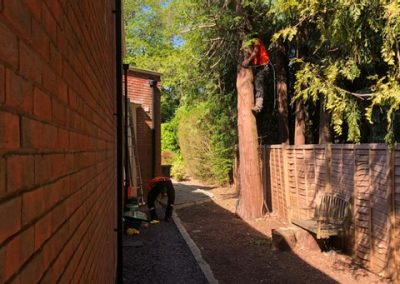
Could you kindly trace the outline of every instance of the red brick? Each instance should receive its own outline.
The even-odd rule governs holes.
[[[7,191],[10,192],[22,189],[23,188],[27,188],[32,187],[34,180],[34,162],[32,156],[11,156],[6,159],[7,167]]]
[[[20,62],[19,63],[19,72],[25,77],[36,82],[36,83],[41,84],[42,78],[42,66],[43,64],[37,54],[33,51],[31,47],[28,46],[22,42],[20,42],[19,49]]]
[[[45,267],[43,267],[43,261],[42,254],[38,252],[29,262],[23,269],[20,273],[21,283],[39,283],[39,281],[45,270]]]
[[[65,105],[61,103],[57,100],[53,98],[52,102],[52,106],[53,122],[57,123],[63,126],[67,125],[66,124],[66,105]]]
[[[51,237],[46,243],[43,248],[43,266],[48,267],[53,260],[57,257],[69,236],[69,227],[67,226],[61,226],[59,230],[53,235]],[[54,283],[52,282],[48,282],[44,281],[44,283]]]
[[[21,278],[20,275],[16,274],[18,275],[16,275],[6,283],[10,284],[24,284],[21,282]]]
[[[45,148],[52,149],[58,148],[57,147],[57,141],[58,135],[57,128],[53,126],[49,125],[44,125],[43,136]]]
[[[21,125],[22,146],[28,148],[49,149],[53,149],[57,147],[57,128],[47,124],[41,123],[41,122],[26,118],[22,118]]]
[[[19,270],[24,263],[34,252],[34,230],[32,226],[26,230],[22,232],[15,238],[5,246],[5,252],[6,256],[4,273],[5,279],[9,279],[10,276]]]
[[[39,118],[51,121],[52,117],[52,107],[51,100],[50,96],[45,93],[36,87],[34,90],[34,115],[38,116]]]
[[[68,172],[71,172],[75,170],[76,169],[75,162],[75,155],[71,153],[66,153],[65,157],[66,163],[66,168]]]
[[[57,27],[57,47],[61,54],[62,54],[65,56],[67,53],[67,44],[68,42],[66,36],[65,30],[61,30],[61,28],[59,27]]]
[[[66,173],[66,163],[64,154],[54,154],[56,155],[52,155],[51,159],[52,171],[52,176],[55,178],[59,177]]]
[[[5,269],[5,262],[6,260],[5,249],[4,247],[0,247],[0,283],[5,283],[4,273]]]
[[[75,91],[71,89],[69,89],[68,96],[68,102],[71,108],[71,109],[76,110],[77,108],[77,102],[78,98],[76,97],[78,97]]]
[[[23,1],[27,4],[26,5],[30,11],[31,15],[39,22],[41,21],[41,4],[42,0],[25,0]]]
[[[6,192],[6,160],[2,157],[0,157],[0,196]]]
[[[54,93],[57,91],[57,77],[53,69],[52,70],[49,66],[45,66],[43,69],[42,78],[42,83],[43,85],[49,92]]]
[[[69,259],[68,256],[74,251],[71,251],[67,243],[67,247],[63,250],[54,263],[51,268],[47,271],[45,276],[43,280],[44,283],[71,283],[64,280],[60,278],[63,274],[63,273],[66,268],[67,263]]]
[[[66,220],[67,216],[67,203],[65,202],[63,202],[56,207],[54,209],[51,213],[51,220],[53,232],[55,230]]]
[[[69,211],[74,213],[73,214],[69,220],[69,225],[71,230],[76,230],[81,222],[84,216],[83,213],[83,209],[84,208],[80,207],[83,201],[81,198],[80,191],[79,191],[75,193],[68,199],[68,203]],[[77,236],[76,232],[73,236]]]
[[[15,109],[18,110],[29,113],[32,113],[33,104],[32,93],[32,85],[27,81],[7,68],[6,73],[6,105],[10,106]]]
[[[21,197],[15,198],[0,204],[0,242],[6,239],[20,230],[21,226]]]
[[[62,7],[59,3],[58,1],[49,0],[45,0],[46,3],[49,10],[54,17],[54,18],[58,25],[59,25],[62,27],[64,26],[65,18]]]
[[[5,70],[4,66],[0,64],[0,107],[5,101]]]
[[[45,29],[47,33],[53,40],[55,43],[57,40],[57,24],[53,16],[50,12],[46,4],[42,2],[42,21]]]
[[[35,49],[42,57],[46,62],[48,62],[50,58],[50,43],[49,39],[41,25],[37,21],[33,20],[32,23],[32,31],[33,45]]]
[[[44,184],[48,182],[51,178],[52,177],[51,160],[51,156],[49,155],[36,155],[35,158],[35,184]]]
[[[71,181],[70,176],[66,176],[68,177],[64,177],[63,179],[58,181],[61,185],[62,191],[62,196],[64,200],[66,198],[70,195],[71,191]]]
[[[46,240],[50,237],[52,232],[51,221],[51,215],[50,213],[39,219],[35,225],[35,250],[38,250]]]
[[[23,228],[33,223],[34,254],[21,265],[12,265],[13,272],[9,271],[14,258],[3,257],[7,244],[12,244],[19,231],[8,237],[6,243],[0,245],[0,277],[7,275],[13,278],[0,279],[0,283],[15,281],[26,283],[44,282],[55,283],[62,274],[66,277],[60,280],[69,281],[78,266],[83,267],[77,274],[87,274],[89,278],[96,274],[101,283],[103,273],[114,275],[115,265],[113,233],[103,234],[107,230],[112,231],[115,217],[114,211],[108,209],[102,210],[103,206],[109,208],[115,196],[105,189],[114,185],[115,174],[114,131],[114,118],[111,114],[115,105],[113,98],[115,80],[113,76],[113,58],[105,56],[113,53],[112,13],[107,16],[108,28],[104,27],[104,12],[111,7],[102,0],[82,3],[78,0],[67,1],[51,0],[0,0],[0,4],[4,3],[7,9],[25,4],[22,9],[8,12],[17,15],[11,20],[0,12],[0,22],[13,32],[12,36],[18,39],[15,49],[20,56],[14,65],[0,57],[0,110],[10,112],[19,118],[19,134],[22,151],[32,153],[30,164],[36,177],[29,177],[31,184],[27,185],[23,177],[27,162],[18,162],[19,169],[13,160],[17,154],[9,152],[0,165],[0,200],[12,195],[6,192],[6,185],[1,185],[2,179],[13,186],[12,190],[25,189],[21,196],[20,222],[28,222]],[[14,87],[7,80],[11,75],[4,75],[7,71],[2,72],[2,66],[21,78],[22,90],[27,86],[31,105],[27,109],[3,91]],[[17,17],[29,11],[28,19],[32,29],[21,30],[15,25],[23,25]],[[50,169],[42,160],[36,159],[41,154],[49,158]],[[98,235],[94,239],[92,234],[85,235],[89,226],[91,231],[96,231]],[[41,194],[44,204],[36,203]],[[46,278],[44,270],[55,277]],[[31,209],[23,206],[33,202]],[[96,200],[101,191],[101,201]],[[71,185],[72,173],[76,174]],[[17,250],[15,245],[8,252]],[[76,193],[72,199],[71,190]],[[71,121],[69,111],[73,111]],[[84,244],[77,250],[79,243]],[[87,197],[91,198],[83,205]],[[82,150],[76,153],[73,149]],[[72,212],[80,213],[71,216]]]
[[[67,103],[68,103],[68,87],[67,85],[61,77],[57,77],[57,90],[56,95],[62,102]]]
[[[2,15],[11,26],[21,35],[26,39],[29,39],[31,34],[31,16],[28,9],[26,7],[22,2],[22,0],[15,0],[11,1],[4,1],[4,9]]]
[[[45,208],[44,196],[44,192],[43,188],[39,188],[39,189],[25,193],[22,198],[22,221],[23,225],[30,223],[33,220],[37,218],[44,212]]]
[[[1,23],[0,24],[0,39],[1,37],[0,46],[0,56],[1,60],[6,62],[14,67],[18,67],[18,44],[16,35],[5,25]]]
[[[51,44],[50,47],[50,61],[51,65],[56,72],[60,75],[62,74],[62,57],[56,46],[53,44]]]
[[[58,148],[63,149],[67,149],[69,146],[69,132],[66,130],[59,128],[58,131]]]
[[[41,138],[39,134],[41,134],[44,127],[42,123],[41,122],[30,119],[23,117],[22,116],[21,123],[21,132],[22,140],[21,138],[22,147],[27,148],[33,148],[41,146],[43,143]]]
[[[0,111],[0,149],[14,149],[19,147],[20,143],[20,141],[19,116],[9,113]]]
[[[71,259],[65,271],[60,280],[61,283],[72,283],[72,278],[74,275],[75,270],[76,270],[79,263],[81,254],[78,254],[78,252],[76,249],[76,247],[74,247],[70,250],[75,253],[74,254]],[[96,282],[93,283],[99,283],[103,281],[105,281],[105,279],[102,279],[102,281]],[[80,252],[83,250],[79,251]]]
[[[44,199],[46,208],[48,209],[53,207],[61,200],[62,196],[61,197],[61,192],[57,190],[57,188],[55,184],[50,184],[52,185],[47,185],[45,188],[45,195]]]
[[[81,245],[80,245],[77,250],[76,255],[80,256],[78,260],[76,260],[78,263],[77,269],[74,273],[71,283],[80,283],[80,280],[82,276],[82,272],[84,264],[85,264],[83,260],[82,262],[82,258],[85,252],[85,248]]]

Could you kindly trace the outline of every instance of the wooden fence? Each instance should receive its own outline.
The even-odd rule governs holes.
[[[281,145],[263,146],[262,151],[265,195],[267,204],[271,206],[272,211],[289,222],[292,218],[301,219],[310,219],[313,215],[316,199],[320,193],[325,192],[339,193],[351,197],[353,205],[353,218],[347,244],[351,248],[355,261],[361,265],[377,273],[391,275],[398,279],[400,261],[400,147],[390,150],[386,145],[378,144],[346,145],[340,144],[328,144],[324,145],[307,145],[295,146]]]

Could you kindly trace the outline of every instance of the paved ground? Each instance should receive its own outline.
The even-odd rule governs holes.
[[[333,250],[323,253],[316,251],[311,251],[300,248],[287,252],[274,251],[271,245],[271,230],[283,225],[273,216],[269,216],[248,222],[244,222],[234,214],[237,200],[237,194],[231,190],[202,186],[193,181],[186,181],[182,183],[174,183],[176,191],[176,211],[179,217],[174,214],[173,220],[168,223],[164,222],[141,229],[141,234],[137,236],[125,237],[124,258],[125,262],[124,271],[125,283],[188,283],[193,284],[218,283],[214,276],[218,278],[219,283],[340,283],[390,283],[354,265],[349,256],[340,254]],[[158,205],[160,219],[164,216],[162,208]],[[213,272],[205,261],[211,265]]]
[[[176,196],[175,205],[177,207],[185,207],[184,206],[196,204],[204,202],[209,201],[215,196],[211,191],[212,187],[206,187],[201,185],[197,185],[196,182],[190,183],[187,182],[183,183],[178,182],[174,182],[174,187],[176,192]]]
[[[191,283],[196,284],[209,283],[204,273],[198,263],[202,263],[203,271],[205,267],[200,255],[196,253],[196,246],[190,242],[189,236],[184,231],[182,236],[183,227],[179,225],[179,219],[174,219],[178,222],[177,226],[172,219],[169,223],[162,221],[158,224],[151,225],[147,228],[140,228],[140,235],[124,237],[124,283],[166,283]],[[195,189],[175,182],[176,196],[176,204],[182,206],[199,202],[203,202],[210,199],[209,194],[200,187]],[[161,219],[165,215],[160,204],[158,207],[158,214]],[[140,210],[146,212],[145,207]],[[206,275],[210,277],[205,269]]]

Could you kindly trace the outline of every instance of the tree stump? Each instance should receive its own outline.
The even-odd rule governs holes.
[[[253,75],[251,69],[239,66],[238,69],[236,86],[238,94],[238,123],[239,151],[240,193],[236,214],[243,219],[252,219],[262,217],[263,203],[263,199],[261,173],[258,151],[258,136],[257,132],[256,119],[251,109],[254,104],[254,96]]]
[[[288,228],[279,228],[277,229],[272,229],[272,247],[274,250],[281,251],[286,251],[293,250],[296,246],[297,241],[296,240],[295,234],[295,230]]]

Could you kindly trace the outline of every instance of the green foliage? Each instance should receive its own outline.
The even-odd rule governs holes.
[[[211,181],[221,183],[227,182],[229,170],[231,170],[233,157],[230,148],[225,143],[226,137],[219,135],[215,129],[215,120],[212,114],[212,106],[208,102],[203,102],[195,105],[181,108],[178,111],[180,117],[178,131],[178,136],[181,153],[186,165],[186,170],[190,176],[206,181]],[[225,119],[221,117],[218,119]],[[216,125],[222,125],[220,123]]]
[[[392,144],[395,142],[394,128],[394,116],[396,112],[400,110],[400,82],[392,77],[383,77],[378,80],[376,85],[371,89],[375,92],[375,96],[373,97],[371,105],[366,109],[366,116],[369,121],[373,124],[372,116],[373,108],[378,107],[385,108],[386,112],[387,130],[387,134],[385,140],[387,143]]]
[[[199,0],[174,0],[170,1],[154,0],[126,0],[126,13],[127,61],[141,68],[151,69],[163,73],[163,91],[161,99],[162,113],[162,151],[172,151],[177,154],[182,154],[185,166],[192,171],[190,175],[222,183],[226,182],[232,167],[233,151],[236,138],[236,117],[235,74],[241,38],[236,35],[244,24],[243,17],[237,16],[233,5],[215,2],[209,4]],[[263,1],[249,1],[246,5],[249,9],[257,9],[257,5]],[[206,144],[206,150],[200,150],[200,157],[191,155],[191,148],[201,149]],[[197,158],[207,162],[198,167],[191,166]],[[198,114],[197,118],[201,123],[192,123],[192,112]],[[196,142],[202,135],[204,140],[202,145]],[[179,45],[173,42],[176,38],[180,39]],[[178,140],[178,124],[181,135]],[[185,138],[193,138],[194,142]],[[189,127],[184,128],[185,122]],[[199,111],[195,110],[202,107]]]
[[[282,42],[291,58],[292,67],[295,71],[293,101],[298,100],[317,106],[323,96],[325,109],[331,114],[331,122],[336,135],[347,135],[346,141],[358,143],[363,140],[360,124],[367,119],[378,127],[387,126],[387,142],[394,143],[393,118],[400,105],[400,3],[396,0],[309,0],[305,1],[297,0],[225,0],[217,1],[195,0],[125,0],[126,61],[137,67],[154,70],[163,73],[163,88],[161,100],[162,112],[162,150],[174,152],[174,165],[172,171],[182,178],[186,175],[184,168],[193,176],[222,183],[227,181],[232,165],[234,147],[237,142],[236,127],[236,71],[241,48],[251,34],[257,33],[269,46]],[[383,120],[379,112],[386,115]],[[306,117],[314,117],[310,113]]]
[[[322,94],[325,98],[326,103],[325,107],[331,114],[333,127],[337,134],[342,135],[344,124],[347,129],[347,141],[359,143],[361,138],[360,123],[362,116],[366,116],[369,121],[373,123],[372,110],[376,107],[387,109],[387,129],[388,135],[386,141],[393,143],[391,132],[394,113],[399,110],[400,52],[399,48],[400,34],[400,3],[395,0],[364,0],[352,1],[344,0],[332,1],[328,0],[314,1],[279,1],[274,2],[272,12],[278,29],[271,39],[275,41],[280,40],[286,42],[287,47],[296,51],[296,57],[291,61],[298,66],[296,76],[294,100],[300,99],[305,101],[310,100],[316,103]],[[365,101],[369,104],[365,109]]]
[[[186,174],[184,162],[183,157],[179,154],[175,156],[173,162],[172,161],[171,176],[174,178],[178,181],[181,181],[185,179]]]
[[[175,153],[179,153],[179,145],[177,135],[178,125],[179,121],[175,117],[172,121],[161,124],[161,150],[164,151],[171,151]]]

